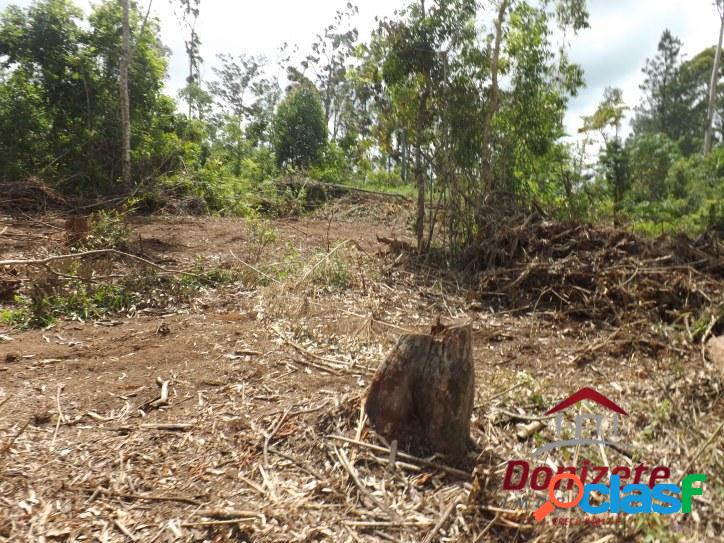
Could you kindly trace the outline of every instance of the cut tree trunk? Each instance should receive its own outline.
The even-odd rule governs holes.
[[[439,452],[454,458],[461,458],[468,450],[471,418],[474,395],[474,371],[472,355],[472,334],[470,324],[446,327],[438,323],[429,334],[403,335],[385,361],[377,371],[369,387],[365,405],[365,410],[373,428],[390,441],[395,439],[401,448],[423,453]]]

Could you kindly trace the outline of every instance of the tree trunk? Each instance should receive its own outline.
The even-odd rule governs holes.
[[[718,74],[722,47],[722,43],[724,36],[724,3],[721,7],[721,21],[719,38],[716,50],[710,83],[708,108],[707,113],[707,121],[704,144],[704,155],[708,154],[711,150],[713,146],[713,120],[716,102],[716,98],[718,83]]]
[[[421,96],[418,109],[415,133],[415,179],[417,190],[416,236],[418,253],[422,253],[424,249],[424,232],[425,210],[425,181],[423,165],[422,146],[422,135],[424,128],[424,118],[426,109],[428,93],[427,82],[425,82],[426,87]]]
[[[401,172],[401,178],[403,183],[408,183],[408,153],[407,130],[403,128],[401,131],[401,155],[402,159]]]
[[[429,335],[404,335],[377,371],[370,385],[365,403],[365,410],[373,428],[389,440],[397,440],[401,448],[425,454],[439,452],[459,459],[468,451],[470,427],[474,396],[474,370],[472,354],[472,333],[470,324],[447,327],[438,323]]]
[[[489,192],[494,190],[495,181],[492,174],[492,144],[491,140],[492,128],[492,121],[494,116],[497,111],[499,98],[498,73],[500,51],[502,40],[502,26],[511,0],[500,0],[498,13],[495,22],[495,34],[494,47],[491,62],[491,78],[490,101],[484,119],[482,129],[482,147],[481,151],[483,180],[485,189]]]
[[[130,114],[130,106],[128,84],[128,73],[130,61],[130,36],[129,13],[129,0],[121,0],[123,13],[122,18],[122,53],[120,63],[120,98],[122,133],[122,148],[121,152],[122,174],[122,180],[123,186],[126,191],[130,191],[131,187],[130,133],[131,129]]]

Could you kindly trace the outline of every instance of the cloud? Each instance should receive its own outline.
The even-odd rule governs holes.
[[[684,42],[683,52],[690,58],[703,49],[714,44],[718,36],[718,19],[711,0],[589,0],[590,27],[570,40],[572,59],[582,65],[585,73],[586,87],[570,102],[565,124],[570,134],[575,134],[580,125],[580,116],[593,112],[606,86],[623,88],[625,101],[632,108],[640,102],[641,94],[638,85],[644,80],[641,71],[646,58],[654,56],[659,38],[664,29],[668,28]],[[202,0],[197,30],[202,41],[201,54],[205,61],[201,76],[208,80],[213,76],[212,68],[219,53],[264,55],[271,61],[275,60],[278,47],[284,42],[298,45],[302,51],[307,51],[317,33],[333,20],[335,11],[344,7],[348,0],[317,0],[309,3],[296,0],[266,0],[259,2],[216,0]],[[169,67],[168,92],[174,96],[183,85],[188,71],[184,45],[185,33],[173,9],[171,0],[154,0],[152,13],[160,19],[162,39],[172,52]],[[374,16],[388,16],[405,4],[405,0],[358,0],[360,11],[357,21],[361,36],[367,36],[375,25]],[[11,3],[28,6],[31,0],[0,0],[0,10]],[[91,0],[77,0],[78,4],[88,10]],[[139,0],[141,6],[147,5],[145,0]]]
[[[719,32],[715,9],[708,1],[689,2],[685,4],[678,0],[593,0],[589,5],[591,28],[583,31],[571,41],[571,58],[584,67],[586,84],[577,97],[571,100],[566,118],[568,133],[575,134],[581,123],[580,116],[592,113],[601,98],[606,87],[617,87],[623,90],[624,99],[632,109],[641,102],[642,93],[638,87],[645,79],[641,71],[646,59],[654,56],[661,35],[667,27],[684,42],[682,52],[689,58],[716,41]]]

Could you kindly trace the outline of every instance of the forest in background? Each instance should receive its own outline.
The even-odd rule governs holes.
[[[187,211],[249,216],[274,210],[269,201],[286,210],[305,197],[303,188],[280,190],[278,180],[295,176],[407,194],[418,201],[414,229],[420,251],[437,245],[456,252],[475,241],[488,214],[502,202],[552,217],[611,222],[648,233],[724,231],[724,78],[715,70],[715,45],[688,59],[681,54],[682,42],[666,30],[642,70],[643,102],[628,105],[618,88],[607,89],[597,109],[584,118],[578,138],[566,138],[563,121],[568,101],[586,84],[582,68],[571,62],[561,39],[589,26],[585,0],[530,1],[502,0],[484,5],[474,0],[416,0],[389,19],[382,19],[368,40],[360,40],[355,24],[357,8],[349,2],[317,36],[312,48],[301,57],[282,46],[278,65],[241,51],[218,56],[210,81],[201,81],[201,40],[195,24],[203,6],[199,0],[178,0],[177,12],[187,34],[188,83],[176,98],[164,93],[169,55],[147,4],[115,0],[99,1],[87,15],[70,0],[38,0],[25,9],[10,5],[0,16],[0,183],[20,183],[36,178],[63,195],[100,199],[119,194],[128,197],[127,208],[151,212],[183,200]],[[124,80],[127,71],[130,169],[124,171]],[[633,112],[631,135],[622,137],[627,110]],[[717,6],[724,22],[724,2]],[[709,118],[712,135],[705,141]]]

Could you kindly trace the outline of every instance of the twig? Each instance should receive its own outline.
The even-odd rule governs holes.
[[[376,498],[372,494],[360,481],[354,469],[350,464],[346,454],[335,446],[332,447],[342,466],[349,475],[361,493],[372,503],[381,510],[394,515],[394,512],[392,511]]]
[[[698,458],[718,436],[721,432],[724,427],[724,420],[712,434],[707,440],[699,449],[690,460],[682,471],[682,476],[680,480],[680,483],[686,475],[688,471],[694,463]]]
[[[293,288],[296,289],[323,263],[339,249],[352,241],[348,239],[340,243],[336,246],[317,262],[313,267],[309,269],[299,281],[295,284]]]
[[[51,262],[76,258],[81,258],[103,254],[110,254],[132,259],[141,262],[165,273],[174,274],[181,274],[196,277],[200,275],[182,270],[175,270],[169,269],[144,258],[114,249],[97,249],[88,251],[76,253],[60,255],[50,256],[43,259],[15,260],[0,260],[0,266],[40,266],[47,267]]]
[[[98,487],[94,489],[86,488],[74,488],[74,490],[93,494],[94,492],[99,492],[107,496],[125,499],[162,502],[173,502],[184,503],[197,506],[201,505],[200,502],[192,498],[180,496],[148,495],[115,492],[111,490],[102,487]]]
[[[264,433],[263,453],[264,465],[268,468],[269,464],[268,451],[270,441],[279,429],[283,423],[292,408],[287,408],[281,415],[278,420],[269,431]]]
[[[30,423],[29,419],[21,428],[1,450],[0,448],[0,457],[9,450],[17,439],[22,435]]]
[[[60,394],[63,386],[58,386],[57,389],[56,399],[57,411],[57,418],[56,425],[50,446],[51,450],[55,448],[54,447],[59,429],[60,425],[64,420],[64,418],[61,407],[60,402]]]
[[[497,399],[503,396],[525,384],[525,383],[521,382],[517,384],[512,386],[505,390],[488,398],[487,403],[489,403],[496,399]]]
[[[278,337],[298,351],[310,357],[325,363],[327,363],[324,365],[330,368],[328,369],[334,373],[339,374],[339,370],[343,368],[342,364],[335,360],[318,355],[310,351],[293,341],[287,338],[278,330],[272,326],[270,328]]]
[[[259,520],[255,517],[245,517],[243,518],[237,518],[225,520],[203,521],[199,522],[181,523],[180,527],[186,528],[210,526],[229,525],[253,522]]]
[[[237,520],[240,518],[263,518],[263,515],[259,512],[247,510],[209,509],[196,511],[195,515],[210,518],[221,520]]]
[[[273,277],[267,274],[248,263],[244,261],[235,255],[233,251],[229,250],[231,256],[240,263],[258,274],[278,284],[281,282]]]
[[[397,451],[397,457],[403,460],[433,468],[468,480],[471,479],[471,473],[442,464],[418,457],[403,452]],[[391,450],[388,448],[348,438],[343,436],[333,435],[328,435],[329,438],[366,448],[389,455]]]
[[[114,519],[113,521],[115,526],[127,537],[132,541],[135,542],[137,541],[137,538],[130,532],[128,528],[123,525],[118,519]]]
[[[454,510],[456,505],[454,499],[451,504],[447,508],[439,520],[427,535],[423,541],[423,543],[431,543],[436,535],[440,530]]]
[[[496,512],[493,518],[486,526],[476,537],[473,543],[478,543],[482,542],[483,538],[493,525],[498,519],[500,515],[501,514]]]
[[[150,429],[172,431],[187,431],[193,428],[194,424],[190,423],[176,423],[154,424],[148,423],[150,424],[143,424],[139,427],[145,429]]]

